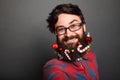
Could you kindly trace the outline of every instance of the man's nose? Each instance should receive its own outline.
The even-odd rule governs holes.
[[[73,32],[68,29],[67,28],[65,35],[65,36],[69,37],[74,34],[73,33]]]

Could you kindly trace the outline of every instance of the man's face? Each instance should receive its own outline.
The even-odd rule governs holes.
[[[64,45],[69,48],[74,48],[75,46],[75,44],[76,46],[79,41],[79,39],[82,39],[83,35],[83,30],[86,31],[86,26],[84,23],[81,28],[75,31],[70,31],[68,28],[65,33],[61,35],[58,35],[58,40],[60,44]],[[82,22],[79,16],[70,14],[68,14],[62,13],[64,14],[60,14],[58,17],[58,20],[56,24],[55,25],[55,29],[57,29],[59,27],[63,27],[67,28],[72,25],[81,23]],[[81,45],[81,42],[80,43]]]

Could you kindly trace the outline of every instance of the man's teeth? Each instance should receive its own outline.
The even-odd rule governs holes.
[[[76,40],[78,39],[74,38],[67,41],[68,42],[75,42],[73,41],[77,42],[74,40]]]

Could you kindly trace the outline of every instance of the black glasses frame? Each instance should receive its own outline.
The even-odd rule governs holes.
[[[57,35],[62,35],[66,33],[67,29],[68,29],[72,32],[78,31],[80,28],[81,30],[81,28],[83,25],[83,23],[76,23],[74,24],[73,24],[67,27],[61,26],[57,27],[56,30],[55,30]],[[60,32],[58,32],[60,28],[64,30],[64,32],[60,34],[58,33]],[[79,27],[77,29],[73,29],[72,31],[72,27],[74,27],[77,26]]]

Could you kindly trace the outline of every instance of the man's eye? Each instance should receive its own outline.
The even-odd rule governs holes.
[[[70,28],[73,29],[78,28],[80,26],[75,24],[73,25],[71,25]]]
[[[71,25],[70,28],[75,28],[77,26],[75,25]]]
[[[66,29],[64,28],[61,28],[57,29],[57,31],[64,31]]]

